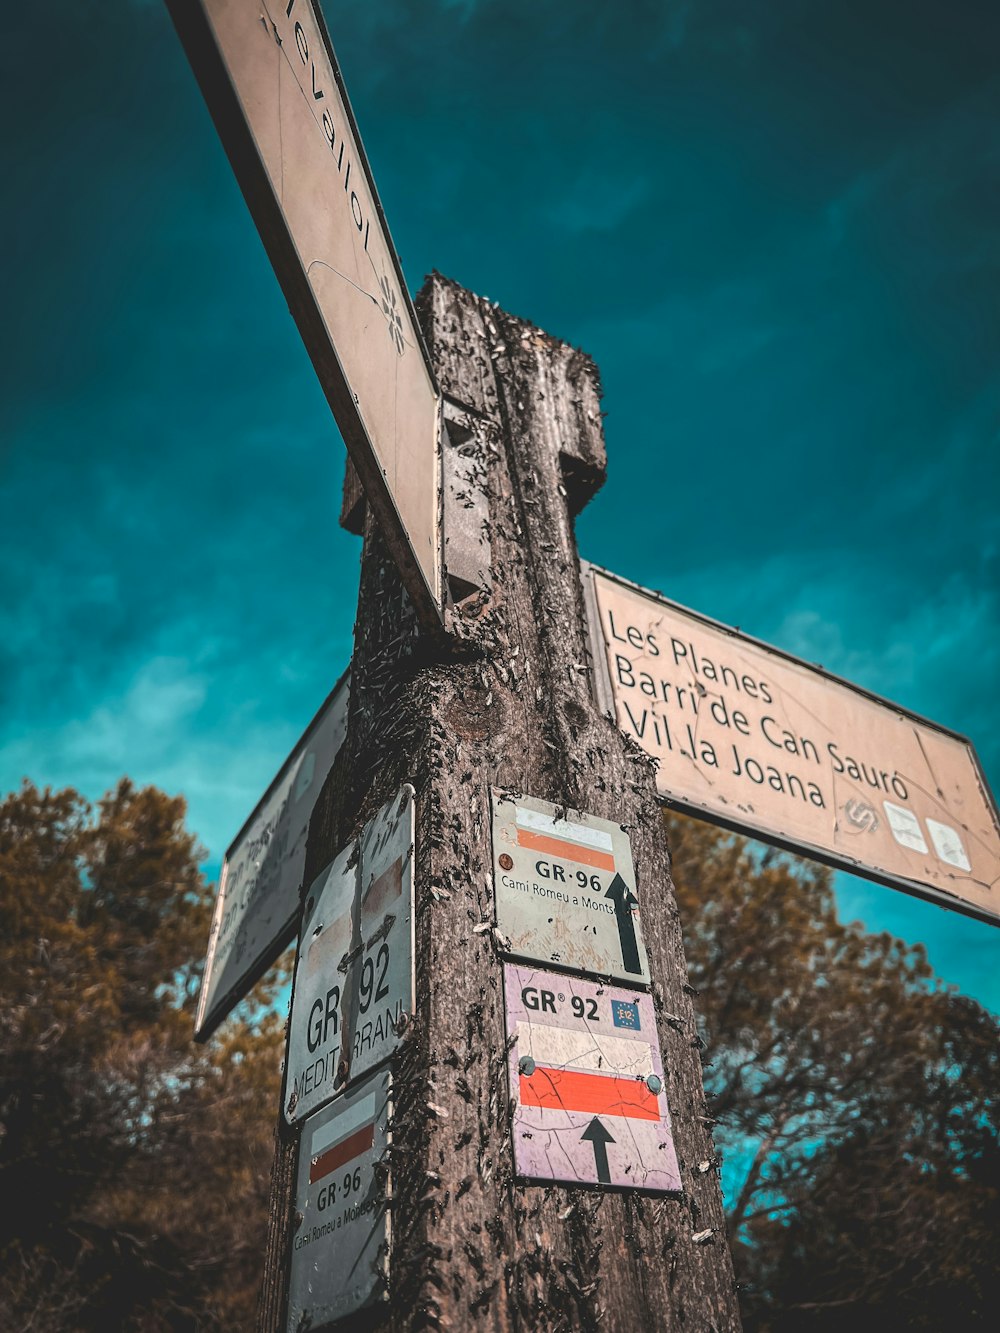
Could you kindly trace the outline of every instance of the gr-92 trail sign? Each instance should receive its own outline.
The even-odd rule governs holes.
[[[493,791],[493,860],[498,929],[503,939],[501,950],[514,956],[642,985],[649,984],[648,960],[642,937],[630,841],[620,824],[527,796],[509,796]]]
[[[506,964],[504,975],[515,1170],[527,1178],[655,1191],[677,1191],[681,1185],[665,1091],[665,1079],[650,995],[524,966]]]
[[[426,620],[438,619],[441,610],[440,399],[320,9],[312,0],[166,0],[169,9],[268,254],[373,509],[412,598]]]
[[[361,837],[348,844],[312,884],[306,896],[294,984],[287,1055],[285,1113],[289,1123],[302,1119],[390,1056],[397,1047],[413,1010],[413,907],[414,789],[408,784],[366,824]]]

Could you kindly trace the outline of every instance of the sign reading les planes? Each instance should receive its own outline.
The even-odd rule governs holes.
[[[657,761],[657,789],[670,804],[1000,924],[1000,830],[997,813],[969,742],[829,674],[587,565],[584,574],[589,611],[599,633],[596,656],[619,725]]]
[[[372,506],[415,605],[430,620],[441,614],[440,462],[440,400],[321,12],[313,0],[166,0],[290,308]]]

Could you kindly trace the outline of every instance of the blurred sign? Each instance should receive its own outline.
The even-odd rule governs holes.
[[[527,796],[508,797],[495,790],[492,797],[493,869],[501,952],[645,985],[649,982],[648,962],[642,936],[630,839],[619,824]]]
[[[268,254],[365,490],[415,605],[429,620],[439,617],[442,602],[440,504],[440,399],[321,11],[313,0],[166,0],[169,9]]]
[[[304,1117],[342,1090],[346,1082],[365,1074],[393,1053],[414,1010],[413,910],[414,789],[406,784],[397,798],[387,803],[310,887],[304,908],[292,1002],[286,1065],[285,1114],[289,1124]]]
[[[306,1121],[300,1140],[289,1288],[288,1333],[323,1326],[387,1298],[390,1221],[387,1209],[390,1099],[390,1078],[387,1072],[373,1077]]]
[[[599,693],[620,724],[657,762],[657,788],[668,804],[989,921],[1000,924],[1000,822],[972,747],[965,739],[830,674],[593,567],[584,566],[584,581],[597,658]]]
[[[512,1123],[516,1173],[529,1178],[657,1191],[677,1191],[681,1186],[668,1109],[652,999],[650,995],[524,966],[504,965],[510,1084],[514,1108]]]
[[[346,734],[350,673],[345,673],[312,722],[226,853],[222,867],[196,1022],[196,1038],[204,1041],[292,940],[300,899],[309,821],[319,793]]]

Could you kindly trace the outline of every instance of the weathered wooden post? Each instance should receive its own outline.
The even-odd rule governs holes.
[[[445,559],[453,597],[443,634],[420,629],[376,526],[367,516],[347,738],[310,822],[305,885],[311,884],[372,816],[410,782],[415,792],[415,1005],[398,1025],[401,1045],[391,1064],[391,1141],[378,1167],[390,1227],[377,1262],[388,1275],[387,1295],[364,1314],[365,1325],[389,1329],[737,1329],[739,1317],[666,842],[650,762],[595,703],[573,519],[604,481],[606,463],[597,368],[584,354],[435,274],[416,302],[445,404]],[[598,1184],[527,1181],[515,1171],[512,1125],[516,1078],[531,1078],[534,1059],[511,1067],[502,955],[510,943],[497,926],[490,797],[494,789],[596,816],[623,828],[630,843],[677,1167],[680,1189],[606,1188],[626,1119],[598,1121],[589,1138]],[[308,1239],[295,1197],[300,1123],[289,1125],[282,1111],[259,1325],[267,1333],[289,1326],[289,1268]],[[344,497],[349,523],[365,515],[365,503],[349,484]],[[655,1117],[661,1078],[651,1074],[640,1088]],[[316,1245],[335,1249],[339,1236],[318,1229]],[[624,1005],[623,1025],[638,1023],[638,1002]],[[366,1217],[379,1237],[381,1205]]]

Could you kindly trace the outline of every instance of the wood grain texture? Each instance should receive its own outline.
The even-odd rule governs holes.
[[[468,425],[483,447],[492,559],[489,589],[453,608],[446,643],[418,631],[385,547],[369,523],[366,533],[348,736],[310,824],[307,879],[323,868],[355,828],[407,779],[417,790],[417,1007],[398,1068],[392,1168],[392,1292],[373,1324],[384,1329],[583,1330],[737,1330],[739,1315],[702,1085],[701,1065],[665,839],[649,761],[594,704],[572,514],[603,477],[604,453],[597,370],[584,355],[434,274],[416,302],[438,374],[448,396],[469,410]],[[494,786],[587,810],[625,825],[631,837],[683,1192],[668,1197],[522,1183],[513,1174],[501,969],[494,936],[489,793]],[[294,1160],[294,1137],[280,1130],[268,1265],[288,1252],[290,1221],[283,1199]],[[261,1329],[282,1329],[282,1273],[269,1267],[261,1300]]]
[[[366,504],[364,492],[361,482],[349,454],[345,460],[345,467],[340,518],[340,526],[356,535],[363,535]]]

